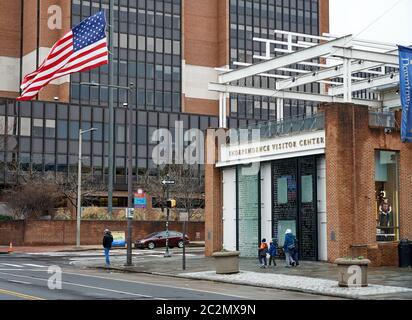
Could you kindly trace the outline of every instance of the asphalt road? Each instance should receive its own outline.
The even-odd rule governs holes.
[[[13,255],[0,255],[0,300],[156,300],[160,301],[169,300],[259,300],[330,299],[325,297],[285,291],[203,281],[141,274],[114,273],[103,270],[95,270],[75,268],[70,263],[71,255],[57,256],[18,254]],[[61,289],[49,289],[49,283],[56,285],[56,274],[48,272],[51,266],[57,266],[62,269],[61,282]]]

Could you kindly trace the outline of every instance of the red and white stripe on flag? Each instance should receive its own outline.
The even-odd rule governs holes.
[[[102,65],[108,64],[108,56],[107,39],[105,35],[99,37],[99,27],[101,35],[105,28],[104,14],[100,13],[87,19],[66,34],[54,45],[46,58],[42,63],[37,70],[25,76],[21,85],[22,95],[16,100],[31,100],[38,94],[41,89],[54,80],[72,73],[84,71],[96,68]],[[95,17],[100,14],[100,21]]]

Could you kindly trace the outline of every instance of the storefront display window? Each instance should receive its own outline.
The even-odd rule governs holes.
[[[375,152],[375,183],[376,203],[377,239],[378,242],[395,241],[399,239],[399,177],[398,166],[399,152],[383,151],[379,150]]]

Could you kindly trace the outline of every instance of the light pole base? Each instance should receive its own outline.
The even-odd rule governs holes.
[[[170,254],[169,250],[166,250],[165,254],[164,252],[164,258],[168,258],[172,257],[171,252]]]

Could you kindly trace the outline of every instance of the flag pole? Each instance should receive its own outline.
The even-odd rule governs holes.
[[[108,99],[109,109],[109,141],[108,164],[109,168],[108,169],[108,210],[110,217],[113,213],[113,185],[114,171],[113,173],[114,165],[114,103],[113,99],[114,71],[114,0],[109,0],[109,54],[109,82],[108,91],[109,95]]]

